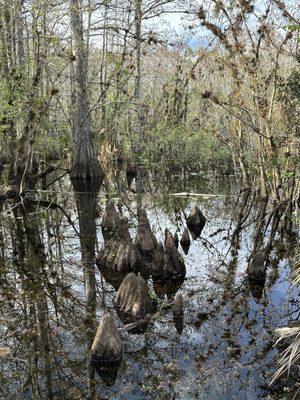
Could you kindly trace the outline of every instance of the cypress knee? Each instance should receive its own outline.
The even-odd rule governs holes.
[[[164,249],[162,242],[159,242],[157,247],[156,247],[153,260],[150,267],[150,271],[153,277],[157,277],[159,278],[163,276],[164,256],[165,256]]]
[[[173,321],[177,331],[180,335],[182,333],[183,329],[184,310],[183,299],[181,294],[178,294],[175,299],[175,300],[173,304]]]
[[[185,266],[184,261],[176,246],[174,238],[170,231],[166,228],[165,235],[165,252],[163,272],[166,278],[178,279],[180,277],[185,276],[186,270]]]
[[[116,233],[113,238],[108,241],[103,249],[101,250],[97,259],[97,264],[100,270],[104,268],[108,268],[122,273],[138,270],[142,267],[142,262],[140,254],[137,248],[133,243],[130,235],[127,221],[123,218],[119,223]]]
[[[194,205],[187,219],[187,224],[188,228],[190,231],[194,240],[196,240],[201,234],[204,227],[206,223],[206,219],[204,215],[202,213],[198,206]]]
[[[122,339],[112,316],[110,312],[106,312],[102,318],[98,327],[91,350],[91,362],[93,366],[105,383],[109,385],[113,384],[116,377],[116,374],[122,360],[124,349]]]
[[[107,241],[112,238],[116,233],[118,225],[120,222],[120,218],[115,208],[114,203],[110,198],[106,203],[106,207],[103,216],[101,225],[102,231],[103,236],[105,241]]]
[[[187,227],[184,230],[180,243],[183,250],[185,254],[189,254],[188,253],[190,246],[190,240],[189,231]]]
[[[129,273],[125,278],[117,292],[116,297],[114,303],[120,318],[124,323],[131,323],[144,318],[148,315],[154,313],[154,307],[149,295],[148,287],[143,277],[137,276],[133,273]],[[143,324],[139,330],[140,331],[147,327],[147,322]]]
[[[165,231],[165,249],[163,249],[163,246],[160,242],[156,250],[154,260],[151,266],[151,273],[153,278],[156,282],[161,281],[165,281],[171,279],[177,280],[185,277],[186,271],[184,261],[176,246],[174,237],[170,231],[167,228]]]
[[[138,249],[145,260],[150,262],[153,261],[155,254],[155,250],[158,245],[156,238],[152,231],[145,209],[141,208],[138,213],[138,223],[137,234],[136,238],[135,243]]]
[[[179,246],[179,239],[177,231],[174,235],[174,240],[176,248],[180,247]]]

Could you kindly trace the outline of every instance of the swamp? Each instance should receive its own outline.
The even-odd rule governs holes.
[[[282,232],[274,233],[274,219],[267,228],[260,223],[261,205],[247,192],[237,193],[235,182],[221,185],[195,176],[183,179],[178,177],[169,182],[151,182],[151,177],[144,177],[145,193],[138,195],[129,189],[124,171],[113,191],[107,191],[102,185],[98,192],[73,192],[71,183],[67,181],[54,185],[51,191],[38,191],[34,203],[30,200],[2,210],[1,230],[1,351],[6,353],[1,356],[1,397],[6,398],[47,398],[78,399],[85,398],[88,380],[98,399],[283,399],[293,392],[295,382],[286,382],[269,387],[279,351],[274,345],[274,330],[299,319],[299,289],[292,284],[293,260],[290,247],[295,240]],[[135,237],[139,222],[137,212],[141,205],[146,209],[152,231],[158,241],[164,241],[165,229],[181,237],[187,224],[186,220],[194,205],[200,207],[207,220],[201,236],[194,241],[191,236],[188,251],[179,243],[179,251],[187,269],[184,276],[158,279],[155,273],[140,268],[149,294],[150,309],[141,310],[134,319],[120,316],[114,302],[123,279],[131,274],[126,271],[113,271],[111,261],[103,274],[101,264],[95,271],[95,304],[91,305],[93,316],[87,314],[86,292],[82,264],[95,266],[95,257],[105,246],[101,223],[108,199],[114,202],[115,210],[128,220],[130,236]],[[119,366],[100,372],[86,370],[93,333],[87,331],[89,324],[98,324],[108,310],[119,328],[122,346],[122,359]],[[252,280],[248,270],[254,242],[263,241],[265,248],[272,242],[267,261],[266,275],[263,282]],[[147,314],[154,315],[142,331],[121,330],[132,321],[144,321]],[[172,310],[173,304],[179,293],[183,299],[183,310],[177,319]],[[130,305],[145,302],[146,292],[141,299],[128,299]],[[108,329],[101,340],[104,345],[111,333]],[[132,290],[136,291],[138,286],[135,282]],[[261,229],[265,234],[260,238]],[[121,257],[125,257],[123,248]]]
[[[0,400],[300,400],[300,182],[300,8],[297,0],[185,0],[70,0],[66,2],[41,0],[0,0]]]

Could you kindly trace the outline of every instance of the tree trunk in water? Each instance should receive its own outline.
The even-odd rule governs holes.
[[[84,179],[92,179],[104,176],[98,161],[97,156],[94,150],[91,132],[91,122],[87,88],[87,52],[83,36],[83,29],[80,6],[78,0],[70,0],[69,5],[70,18],[75,56],[74,80],[72,97],[74,106],[72,110],[72,170],[71,174],[73,178]]]
[[[96,288],[95,265],[96,228],[96,216],[97,194],[101,186],[102,180],[80,180],[76,179],[72,181],[75,192],[79,221],[81,256],[84,275],[85,296],[86,302],[85,333],[87,344],[87,351],[89,352],[93,342],[96,318]],[[88,379],[88,398],[91,399],[94,397],[94,374],[92,366],[88,357],[87,363]]]

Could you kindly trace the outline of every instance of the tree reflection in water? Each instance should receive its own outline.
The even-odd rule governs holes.
[[[290,221],[275,212],[270,212],[266,202],[257,201],[253,192],[246,191],[237,196],[210,186],[205,190],[215,190],[216,196],[172,196],[173,192],[181,192],[183,188],[171,182],[169,188],[162,176],[161,185],[156,188],[143,176],[143,190],[137,205],[136,194],[129,190],[124,176],[116,184],[116,191],[100,192],[101,182],[93,183],[73,182],[74,193],[66,181],[63,191],[42,194],[43,198],[16,203],[6,202],[1,204],[0,265],[1,298],[0,357],[0,398],[65,399],[100,398],[112,399],[158,399],[163,398],[190,399],[267,399],[271,394],[267,386],[274,369],[277,352],[272,346],[274,327],[285,325],[296,317],[298,308],[297,290],[291,286],[291,269],[288,259],[291,229]],[[142,206],[146,209],[151,227],[158,241],[163,241],[165,228],[178,233],[180,239],[186,226],[186,219],[193,205],[197,204],[208,221],[199,239],[192,241],[187,255],[179,248],[186,265],[186,278],[179,281],[164,282],[147,277],[150,295],[159,305],[161,312],[149,325],[145,333],[120,332],[126,349],[114,386],[110,387],[93,371],[89,355],[96,329],[103,313],[110,309],[119,328],[123,326],[113,308],[113,300],[122,280],[118,274],[113,276],[106,270],[101,275],[95,265],[95,251],[105,246],[101,231],[101,214],[107,197],[112,198],[120,205],[121,215],[129,220],[131,237],[135,238],[138,210]],[[263,250],[266,260],[266,283],[259,286],[248,279],[247,267],[254,253]],[[185,319],[182,334],[178,334],[173,319],[171,306],[161,307],[172,303],[176,294],[182,294],[185,310]],[[185,184],[185,191],[195,192],[203,190],[203,183],[194,180]],[[285,231],[283,221],[289,222]]]

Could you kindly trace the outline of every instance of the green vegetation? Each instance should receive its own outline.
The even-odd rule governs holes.
[[[53,266],[48,264],[47,246],[43,244],[42,220],[31,217],[38,206],[62,212],[57,224],[65,217],[80,239],[85,293],[85,339],[91,345],[96,311],[97,290],[95,268],[95,250],[98,245],[96,217],[97,195],[103,182],[108,197],[113,193],[122,200],[122,183],[126,182],[126,197],[137,197],[137,208],[142,206],[142,193],[153,189],[153,182],[159,181],[158,191],[175,177],[197,176],[210,182],[235,180],[238,200],[233,200],[234,216],[229,227],[219,227],[230,247],[225,257],[232,256],[227,272],[226,285],[230,287],[236,278],[230,275],[236,267],[243,228],[251,226],[254,232],[247,259],[257,262],[262,275],[274,252],[276,239],[293,258],[298,246],[300,182],[300,98],[299,7],[297,0],[210,0],[206,1],[194,0],[70,0],[66,2],[58,0],[6,0],[0,2],[0,172],[0,212],[6,213],[17,228],[11,242],[16,240],[20,259],[16,263],[16,271],[8,271],[0,253],[0,282],[9,286],[10,275],[19,276],[31,285],[33,280],[38,293],[26,311],[34,328],[44,333],[46,340],[39,350],[44,357],[45,383],[49,399],[53,398],[50,355],[50,329],[45,321],[49,299],[55,291],[55,283],[43,282],[44,275],[51,275]],[[75,192],[78,219],[73,223],[73,208],[68,216],[61,205],[54,203],[60,196],[53,194],[67,174]],[[175,213],[174,222],[179,222],[189,204],[188,198],[156,200],[154,205]],[[290,349],[293,357],[283,358],[281,372],[286,372],[290,363],[299,361],[299,327]],[[64,257],[57,226],[51,231],[45,222],[48,237],[57,242],[57,254]],[[93,373],[89,370],[88,399],[94,397]],[[40,389],[30,369],[28,375],[38,399]],[[179,186],[185,192],[194,190],[183,178]],[[213,253],[217,250],[206,239],[203,245]],[[11,235],[13,228],[4,234],[0,230],[0,242]],[[174,15],[181,23],[172,27]],[[41,191],[48,199],[36,199]],[[15,255],[15,249],[12,245],[8,256]],[[287,327],[282,334],[292,338]],[[30,272],[22,270],[23,260]]]
[[[183,126],[179,126],[171,128],[166,125],[158,125],[155,129],[148,134],[144,142],[143,147],[142,162],[154,169],[162,169],[173,173],[190,172],[205,172],[213,170],[223,174],[234,173],[233,169],[232,158],[229,150],[213,132],[207,132],[199,130],[188,130]]]

